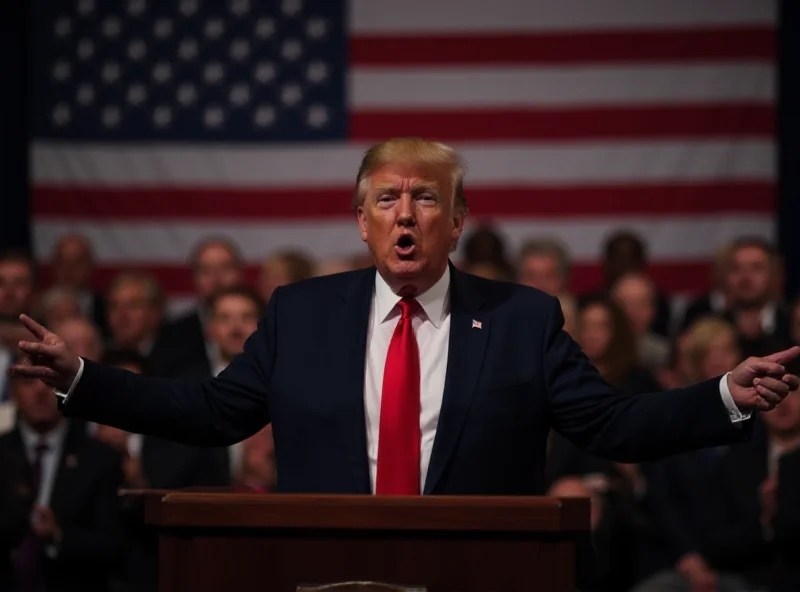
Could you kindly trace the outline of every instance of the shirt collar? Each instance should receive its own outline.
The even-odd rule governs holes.
[[[40,434],[30,427],[27,423],[20,419],[19,424],[20,432],[26,452],[29,456],[35,454],[35,449],[38,444],[43,441],[47,444],[49,453],[59,448],[65,436],[68,425],[68,421],[62,419],[57,426],[45,434]]]
[[[438,329],[441,325],[447,312],[447,305],[449,301],[450,277],[450,270],[448,264],[442,277],[427,291],[415,297],[425,313],[429,321]],[[402,297],[394,293],[388,284],[377,271],[376,273],[375,294],[375,309],[376,317],[380,323],[386,322]]]
[[[777,307],[775,303],[769,303],[762,309],[761,316],[762,330],[766,333],[772,333],[775,331]]]

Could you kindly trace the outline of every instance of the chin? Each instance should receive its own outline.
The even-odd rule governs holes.
[[[421,261],[413,260],[397,260],[389,263],[389,272],[393,275],[400,278],[412,278],[422,273],[424,269],[424,265]]]

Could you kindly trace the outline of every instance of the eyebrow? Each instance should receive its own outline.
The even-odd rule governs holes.
[[[431,191],[438,192],[440,188],[438,183],[434,181],[424,181],[413,184],[410,189],[411,193],[418,193],[422,191]],[[374,186],[375,194],[380,195],[386,193],[390,193],[395,194],[399,192],[399,190],[397,186],[390,184],[382,184]]]

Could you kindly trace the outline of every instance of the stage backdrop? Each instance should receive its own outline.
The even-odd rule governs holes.
[[[276,248],[299,247],[318,257],[350,255],[363,250],[348,203],[360,155],[369,143],[396,135],[420,135],[453,143],[464,152],[468,167],[466,189],[474,219],[494,219],[515,247],[526,237],[552,235],[566,242],[577,262],[573,283],[578,291],[598,284],[600,245],[610,231],[624,227],[640,232],[649,242],[655,277],[663,288],[679,292],[707,286],[707,264],[716,247],[743,233],[774,239],[776,2],[768,0],[390,0],[162,1],[34,1],[32,103],[34,140],[31,155],[34,249],[47,259],[57,238],[70,231],[85,234],[94,244],[104,280],[120,269],[143,268],[155,272],[173,296],[187,293],[191,286],[185,259],[193,243],[210,234],[235,237],[252,267]]]

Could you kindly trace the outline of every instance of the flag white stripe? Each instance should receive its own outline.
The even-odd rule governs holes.
[[[774,24],[778,21],[776,0],[484,0],[460,0],[457,4],[427,0],[350,0],[349,5],[349,28],[356,34],[396,33],[419,34],[470,31],[520,31],[581,30],[603,28],[624,29],[637,28],[663,28],[738,25]]]
[[[78,146],[36,142],[30,155],[33,183],[68,186],[129,187],[222,187],[233,188],[262,187],[348,187],[353,183],[360,159],[366,146],[346,145],[240,146],[206,145],[198,147],[121,145],[88,145]],[[713,141],[688,141],[539,144],[524,143],[480,144],[455,144],[467,162],[467,186],[495,185],[544,184],[559,186],[648,182],[679,182],[753,180],[774,180],[775,148],[771,140],[722,139]]]
[[[324,258],[353,255],[364,250],[355,221],[340,220],[327,222],[188,223],[134,223],[69,220],[39,220],[34,223],[33,234],[37,257],[49,259],[56,242],[67,233],[80,233],[91,241],[99,264],[110,264],[142,262],[168,264],[184,264],[192,246],[205,237],[212,235],[227,235],[237,241],[245,258],[251,262],[259,262],[274,250],[290,247],[306,250],[314,257]],[[741,235],[758,235],[770,240],[774,238],[772,216],[729,216],[647,218],[643,217],[625,217],[612,220],[585,217],[551,220],[516,218],[500,218],[495,221],[500,232],[505,235],[512,253],[525,239],[535,236],[553,236],[564,242],[576,260],[597,260],[601,245],[613,228],[625,227],[647,237],[650,258],[654,260],[693,261],[706,259],[721,245]]]
[[[727,65],[711,63],[627,66],[575,67],[509,67],[461,68],[439,67],[426,69],[414,68],[355,68],[351,74],[349,94],[351,105],[354,109],[497,108],[517,106],[530,108],[543,107],[656,105],[752,102],[768,104],[775,99],[775,67],[766,63],[740,63]]]

